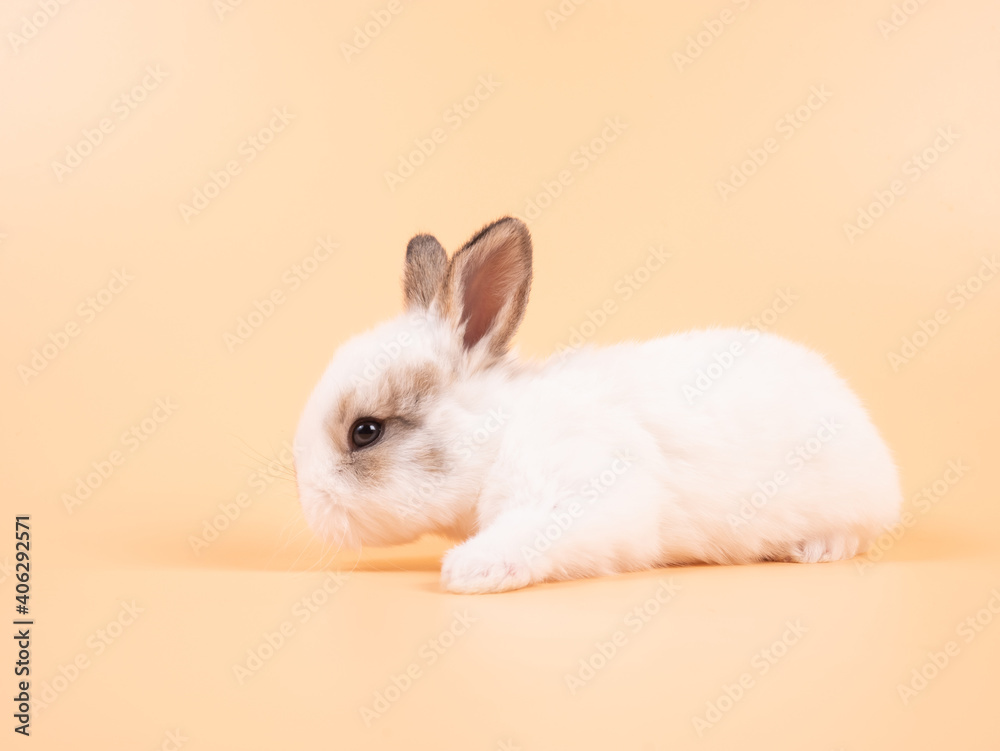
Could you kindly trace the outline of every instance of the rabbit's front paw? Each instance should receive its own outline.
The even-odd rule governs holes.
[[[807,563],[815,563],[837,561],[852,558],[858,553],[859,541],[856,536],[848,534],[831,534],[826,536],[813,539],[804,540],[792,546],[788,558],[790,562]]]
[[[473,594],[501,592],[524,587],[531,583],[531,573],[526,561],[512,557],[478,539],[474,538],[448,552],[442,562],[441,582],[444,589],[452,593]]]

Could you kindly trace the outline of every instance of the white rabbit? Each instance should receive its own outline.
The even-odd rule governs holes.
[[[901,492],[893,458],[859,400],[820,355],[774,335],[743,329],[719,329],[678,334],[647,342],[583,349],[536,364],[518,362],[507,348],[525,312],[531,278],[531,239],[523,222],[508,216],[484,228],[448,261],[442,246],[430,235],[414,236],[406,250],[403,314],[342,344],[307,403],[295,439],[297,477],[304,511],[312,529],[334,543],[354,548],[405,543],[429,532],[465,540],[443,557],[442,584],[447,591],[463,593],[499,592],[549,580],[589,577],[684,563],[818,562],[849,558],[864,550],[900,516]]]

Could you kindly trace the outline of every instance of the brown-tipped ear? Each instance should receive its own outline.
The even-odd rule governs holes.
[[[468,350],[485,340],[488,352],[496,356],[504,354],[525,313],[531,281],[532,246],[529,232],[524,222],[512,217],[505,217],[485,227],[475,235],[454,255],[448,268],[442,295],[447,313],[457,325],[464,324],[464,346]]]
[[[441,244],[432,235],[417,235],[410,240],[407,246],[403,281],[404,293],[404,303],[407,310],[416,308],[427,309],[442,286],[447,270],[447,256]]]

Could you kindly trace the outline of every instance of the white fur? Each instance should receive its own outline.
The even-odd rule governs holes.
[[[464,353],[452,326],[431,308],[429,314],[410,312],[346,343],[337,354],[306,406],[295,440],[301,499],[311,526],[335,542],[351,546],[400,543],[434,532],[465,540],[446,554],[442,568],[443,587],[454,592],[497,592],[547,580],[594,576],[692,562],[733,564],[769,560],[812,562],[845,559],[861,552],[898,517],[902,492],[890,453],[859,400],[820,355],[780,337],[751,330],[720,329],[679,334],[647,342],[585,349],[538,364],[518,364],[511,356],[489,366],[476,347]],[[374,486],[363,486],[341,468],[342,460],[326,435],[330,410],[344,392],[371,387],[361,371],[403,333],[412,335],[385,370],[437,362],[448,383],[427,411],[417,439],[444,450],[450,471],[432,476],[413,459],[413,448],[401,449],[390,473]],[[699,371],[717,375],[704,390],[695,391]]]

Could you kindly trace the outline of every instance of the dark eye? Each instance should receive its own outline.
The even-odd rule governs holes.
[[[383,426],[381,422],[373,418],[362,418],[354,423],[351,429],[350,438],[352,443],[355,448],[364,448],[376,442],[382,434]]]

